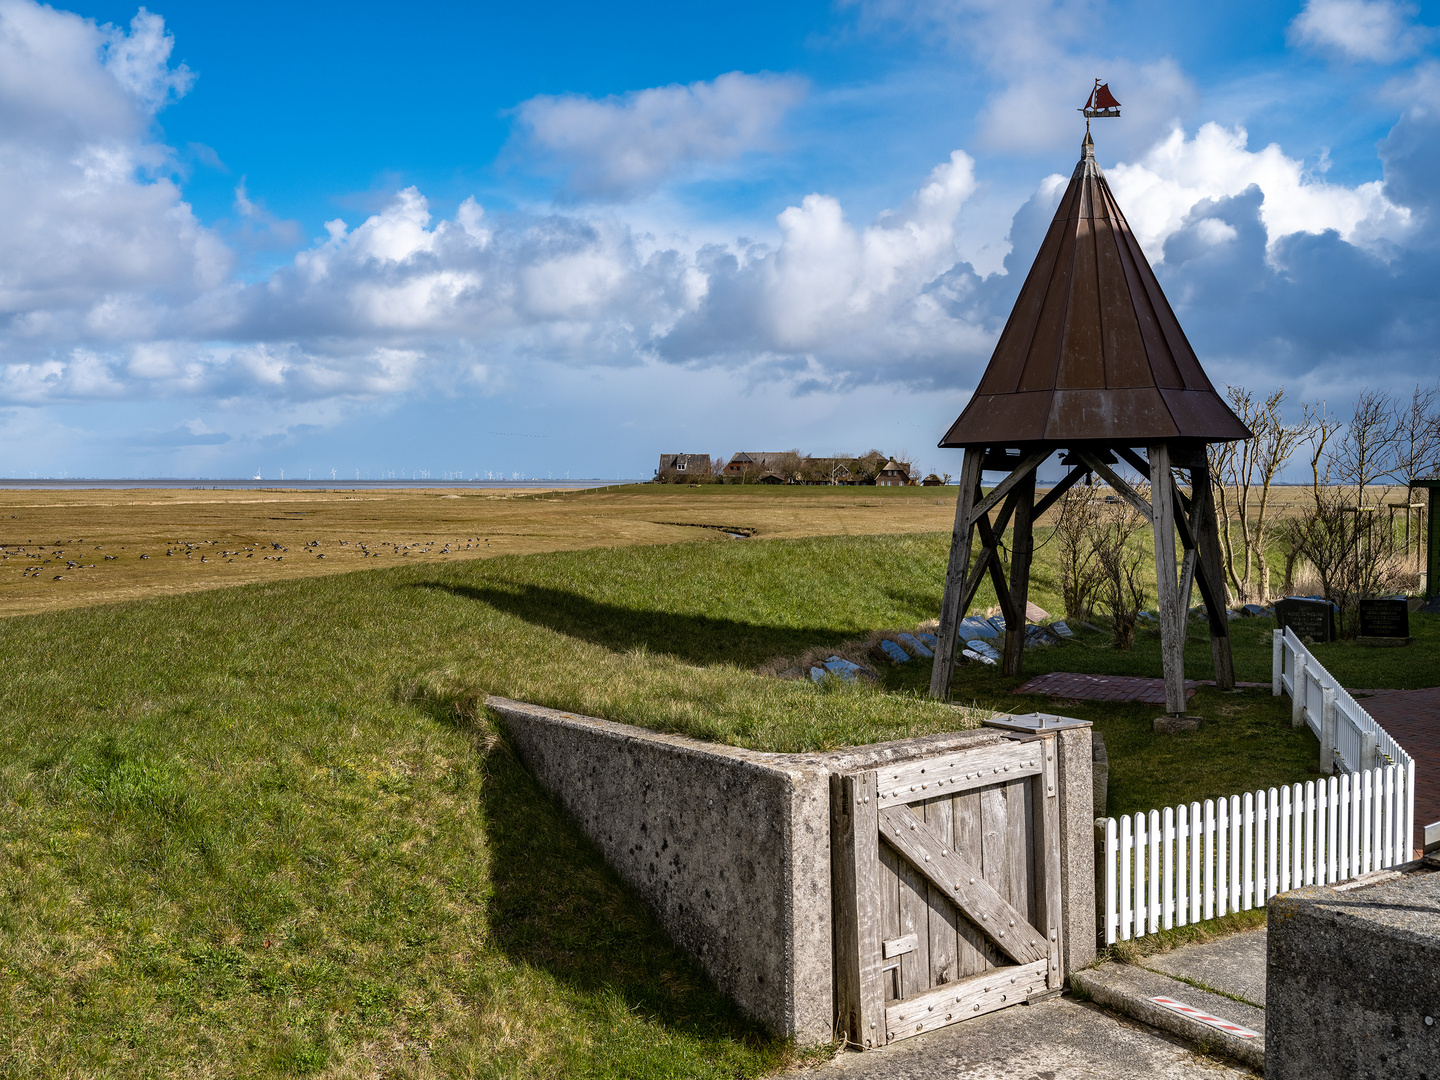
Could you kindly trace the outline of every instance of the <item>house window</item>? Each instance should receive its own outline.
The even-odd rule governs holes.
[[[677,471],[684,471],[686,468],[686,463],[682,461],[677,464]]]

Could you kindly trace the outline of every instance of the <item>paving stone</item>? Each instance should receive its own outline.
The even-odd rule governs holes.
[[[1060,672],[1053,672],[1030,680],[1012,692],[1018,694],[1042,694],[1080,700],[1133,701],[1164,706],[1165,702],[1165,688],[1163,679],[1126,676],[1107,676]],[[1185,680],[1187,701],[1201,685],[1214,685],[1213,680]],[[1241,682],[1236,687],[1252,688],[1270,685],[1267,683]]]
[[[1440,820],[1440,687],[1430,689],[1354,691],[1357,701],[1416,761],[1415,826],[1414,846],[1417,850],[1423,846],[1423,826]]]
[[[872,1052],[842,1052],[830,1063],[799,1075],[809,1080],[1008,1080],[1238,1080],[1256,1076],[1251,1070],[1202,1056],[1149,1027],[1116,1016],[1095,1005],[1063,997],[1029,1005],[1017,1005]]]

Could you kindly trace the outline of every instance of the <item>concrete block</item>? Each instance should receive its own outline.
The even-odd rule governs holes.
[[[1060,806],[1062,888],[1064,918],[1062,960],[1065,977],[1091,963],[1096,955],[1097,931],[1097,911],[1095,897],[1095,867],[1092,752],[1092,727],[1065,728],[1058,735],[1057,757]]]
[[[1197,716],[1173,715],[1168,715],[1154,718],[1152,728],[1156,733],[1171,734],[1176,734],[1196,731],[1200,727],[1202,718]]]
[[[828,770],[823,764],[795,755],[764,754],[651,731],[490,696],[485,703],[500,720],[520,758],[600,848],[609,862],[646,902],[676,942],[696,957],[715,981],[747,1013],[777,1033],[808,1043],[829,1041],[833,1022]]]
[[[1108,804],[1108,757],[1102,733],[1092,729],[1092,767],[1094,816],[1098,818],[1107,817],[1106,808]]]
[[[1266,1076],[1272,1080],[1307,1080],[1320,1076],[1362,1077],[1375,1080],[1440,1076],[1440,879],[1440,874],[1421,864],[1409,864],[1410,873],[1376,875],[1376,884],[1307,887],[1277,896],[1270,901],[1266,990]]]

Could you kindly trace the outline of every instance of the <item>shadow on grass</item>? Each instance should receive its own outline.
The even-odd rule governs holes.
[[[604,1015],[617,995],[628,1010],[671,1031],[709,1044],[737,1042],[753,1049],[780,1052],[785,1044],[743,1016],[735,1005],[715,987],[701,967],[673,943],[639,897],[608,865],[599,851],[567,817],[556,801],[543,791],[501,738],[489,737],[476,746],[483,759],[482,807],[493,873],[489,915],[491,940],[515,961],[545,971],[575,992],[570,999],[576,1009]],[[455,711],[436,701],[435,714],[454,724]]]
[[[669,655],[696,666],[728,662],[749,667],[777,656],[798,653],[817,645],[838,644],[849,636],[845,630],[820,627],[772,627],[729,619],[634,608],[595,600],[572,592],[528,584],[499,588],[430,581],[416,583],[408,587],[437,590],[484,604],[538,626],[593,643],[616,652],[626,652],[642,646],[652,653]]]

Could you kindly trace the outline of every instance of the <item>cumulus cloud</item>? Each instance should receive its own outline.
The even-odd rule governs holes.
[[[0,3],[0,320],[9,350],[80,329],[94,341],[134,339],[164,330],[178,307],[227,281],[233,260],[225,244],[197,221],[176,184],[163,172],[172,155],[150,135],[156,108],[189,86],[189,72],[168,66],[171,43],[158,17],[141,10],[127,32],[22,0]]]
[[[1288,35],[1292,43],[1339,55],[1350,60],[1388,63],[1416,54],[1434,35],[1433,29],[1414,23],[1418,8],[1412,4],[1383,0],[1307,0],[1305,7],[1290,24]]]
[[[1318,234],[1333,229],[1344,241],[1369,248],[1404,238],[1411,225],[1411,210],[1390,201],[1382,180],[1351,186],[1329,183],[1309,173],[1302,161],[1287,156],[1273,143],[1258,151],[1248,150],[1248,135],[1242,127],[1230,129],[1208,122],[1190,139],[1178,125],[1135,162],[1116,165],[1106,174],[1143,248],[1156,259],[1166,239],[1182,225],[1192,208],[1203,200],[1234,196],[1252,187],[1264,194],[1259,211],[1269,245],[1296,232]]]
[[[651,191],[670,178],[689,174],[698,167],[730,161],[749,151],[765,148],[785,113],[805,95],[805,81],[789,76],[732,72],[707,82],[657,87],[599,99],[574,94],[532,97],[517,108],[522,144],[543,162],[563,172],[570,191],[581,196],[607,199],[624,198]]]

